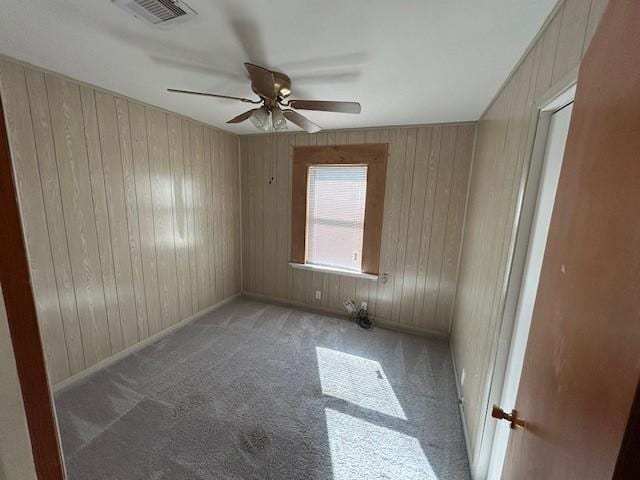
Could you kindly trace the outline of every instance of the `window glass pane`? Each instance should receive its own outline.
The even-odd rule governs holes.
[[[307,263],[361,272],[367,174],[367,165],[319,165],[309,167],[307,196]]]

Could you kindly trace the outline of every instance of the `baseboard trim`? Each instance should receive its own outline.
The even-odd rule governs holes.
[[[458,400],[458,405],[462,423],[464,440],[471,474],[471,479],[476,480],[473,470],[472,456],[470,446],[468,425],[467,424],[465,415],[463,399],[459,373],[456,365],[453,345],[449,341],[449,347],[455,379],[455,383]]]
[[[297,301],[248,292],[243,291],[242,296],[246,298],[267,303],[278,305],[294,307],[316,312],[329,314],[340,317],[346,320],[350,320],[348,316],[342,311],[317,305],[311,305]],[[449,336],[445,333],[430,330],[407,326],[400,324],[383,320],[375,316],[371,316],[375,326],[386,329],[415,335],[442,338],[446,340]]]
[[[138,342],[104,359],[82,371],[77,373],[53,386],[53,391],[58,392],[87,377],[94,373],[107,367],[117,362],[127,356],[157,341],[171,333],[181,328],[203,316],[219,308],[242,295],[238,293],[216,303],[182,320],[177,323]]]

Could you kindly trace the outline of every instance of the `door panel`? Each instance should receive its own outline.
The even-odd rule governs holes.
[[[526,429],[512,431],[503,475],[505,479],[607,479],[612,477],[640,374],[640,202],[640,67],[636,55],[640,48],[640,10],[636,0],[611,0],[581,67],[572,120],[550,227],[516,407],[520,415],[528,424]]]

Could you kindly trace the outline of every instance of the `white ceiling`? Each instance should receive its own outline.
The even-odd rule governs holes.
[[[310,119],[327,129],[477,120],[554,7],[556,0],[192,0],[186,2],[200,14],[186,22],[156,28],[135,18],[107,0],[0,0],[0,53],[40,66],[237,133],[257,133],[250,122],[232,127],[224,122],[248,108],[240,102],[169,94],[166,87],[200,90],[236,96],[251,96],[243,65],[246,60],[285,72],[293,79],[292,98],[331,100],[355,100],[362,103],[361,116],[332,113],[307,112]]]

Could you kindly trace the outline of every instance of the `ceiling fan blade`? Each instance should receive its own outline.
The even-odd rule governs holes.
[[[285,118],[303,129],[309,133],[315,133],[321,130],[319,126],[309,120],[305,117],[298,113],[292,110],[283,110],[283,114]]]
[[[232,17],[229,22],[234,33],[244,53],[244,58],[251,62],[264,62],[266,58],[266,53],[264,49],[265,41],[255,20],[247,18],[247,12],[237,11],[232,12]]]
[[[245,112],[241,114],[226,122],[226,123],[230,124],[235,123],[240,123],[248,119],[253,115],[255,111],[260,110],[259,108],[255,108],[257,109],[252,109]]]
[[[252,89],[255,93],[267,99],[274,100],[277,98],[277,93],[275,87],[275,82],[274,73],[268,69],[249,63],[244,63],[251,79]]]
[[[290,100],[287,105],[287,106],[298,109],[334,112],[343,113],[359,114],[361,111],[361,105],[357,102],[324,101],[308,100]]]
[[[245,98],[224,95],[193,91],[187,90],[175,89],[169,88],[168,91],[175,93],[181,93],[204,96],[227,99],[238,100],[247,103],[258,104],[262,102],[258,100],[252,100]]]

